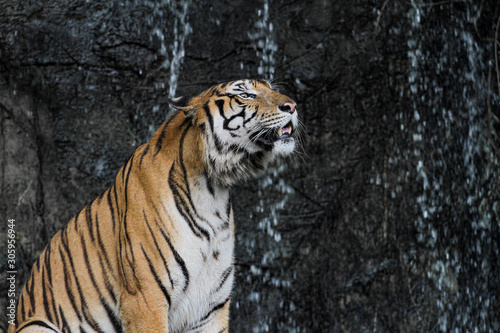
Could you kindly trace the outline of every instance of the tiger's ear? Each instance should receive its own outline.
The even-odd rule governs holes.
[[[170,99],[169,97],[167,100],[170,105],[176,109],[184,112],[186,116],[193,116],[196,110],[196,104],[192,104],[194,98],[189,96],[180,96],[182,97],[177,97]]]

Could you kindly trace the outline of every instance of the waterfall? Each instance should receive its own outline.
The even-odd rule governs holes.
[[[253,43],[257,58],[259,58],[259,65],[257,71],[258,75],[263,76],[266,80],[271,80],[274,78],[275,70],[275,54],[278,49],[278,46],[274,36],[274,27],[269,16],[269,0],[264,0],[263,8],[257,10],[258,19],[255,23],[253,32],[248,32],[248,37]]]
[[[451,28],[447,31],[436,27],[436,31],[422,28],[420,23],[429,11],[420,0],[412,0],[412,6],[408,13],[411,28],[408,32],[408,57],[410,65],[408,76],[409,89],[404,92],[411,101],[413,120],[401,123],[401,130],[408,133],[413,140],[413,147],[402,155],[411,156],[417,161],[414,182],[421,186],[421,195],[414,200],[419,212],[415,220],[419,245],[425,249],[425,259],[417,258],[416,252],[404,254],[407,262],[417,270],[424,269],[437,292],[433,299],[438,310],[438,328],[443,332],[459,332],[465,330],[472,332],[494,332],[488,322],[489,307],[493,296],[488,291],[490,265],[488,254],[492,247],[491,209],[483,208],[487,194],[483,183],[484,169],[483,156],[488,156],[485,117],[488,88],[481,74],[487,72],[487,65],[483,60],[485,51],[478,46],[470,32],[466,30],[463,22],[473,24],[474,15],[479,8],[469,4],[467,19],[460,22],[461,28]],[[432,48],[432,38],[437,38],[442,50],[433,56],[428,50]],[[451,210],[454,216],[447,217],[448,224],[441,224],[442,214]],[[426,75],[433,70],[440,75]],[[453,86],[453,91],[448,91],[447,85]],[[453,99],[450,105],[450,94]]]

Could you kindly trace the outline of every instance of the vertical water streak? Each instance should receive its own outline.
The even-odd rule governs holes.
[[[258,19],[254,26],[254,32],[248,32],[249,39],[254,42],[254,47],[257,57],[259,58],[258,75],[264,76],[265,79],[270,80],[274,79],[275,67],[275,54],[278,49],[278,45],[275,39],[274,26],[269,17],[269,0],[264,0],[263,8],[258,10]]]
[[[191,0],[174,1],[170,0],[162,0],[158,1],[150,1],[146,3],[153,8],[153,14],[152,23],[153,25],[151,37],[157,37],[160,45],[158,52],[162,60],[159,70],[169,70],[170,72],[168,83],[169,89],[169,97],[175,97],[180,69],[185,53],[185,44],[187,37],[192,30],[188,20],[188,12],[191,4]],[[164,89],[167,82],[161,81],[156,83],[156,89]],[[173,21],[171,18],[173,14]]]
[[[178,84],[178,80],[182,61],[185,55],[185,42],[188,35],[191,31],[191,26],[187,20],[187,16],[191,0],[184,0],[180,1],[174,1],[171,5],[171,9],[175,15],[174,30],[174,39],[172,49],[172,56],[170,64],[169,94],[171,98],[175,97]]]
[[[165,0],[148,0],[143,3],[152,10],[152,14],[148,20],[151,30],[150,37],[152,42],[158,44],[157,58],[159,60],[159,65],[150,75],[155,75],[155,89],[159,91],[161,96],[168,83],[168,97],[175,97],[178,84],[178,80],[183,59],[185,55],[185,45],[187,37],[192,30],[188,20],[188,14],[192,0],[183,0],[179,1]],[[165,119],[165,114],[158,112],[161,110],[168,109],[162,101],[158,100],[157,104],[152,107],[152,113],[154,119],[158,118],[161,120]],[[149,124],[147,137],[151,136],[156,129],[157,124],[154,122]],[[141,109],[140,113],[145,112]]]
[[[491,250],[491,228],[489,222],[490,211],[481,211],[480,207],[486,196],[484,188],[484,159],[486,148],[485,102],[488,90],[484,74],[488,68],[483,60],[485,52],[478,45],[470,28],[478,8],[471,2],[466,2],[466,14],[455,10],[445,27],[434,27],[431,22],[423,26],[422,21],[432,22],[434,6],[425,6],[421,0],[412,0],[412,6],[408,13],[410,28],[408,32],[408,55],[409,63],[407,95],[412,107],[412,117],[408,131],[413,142],[409,153],[416,162],[414,183],[421,187],[421,195],[415,199],[419,214],[415,218],[419,251],[426,254],[418,258],[413,255],[413,265],[420,265],[415,271],[427,270],[427,277],[434,283],[435,289],[432,293],[437,311],[437,328],[443,332],[459,332],[464,330],[472,332],[494,332],[489,324],[492,313],[489,308],[494,298],[488,290],[490,264],[487,253]],[[435,54],[434,45],[438,45],[442,48]]]

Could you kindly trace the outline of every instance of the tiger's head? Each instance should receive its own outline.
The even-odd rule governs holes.
[[[203,139],[203,156],[206,167],[211,176],[226,185],[255,176],[266,168],[268,164],[277,157],[290,155],[295,151],[299,121],[295,103],[291,98],[272,89],[269,83],[263,80],[253,80],[245,79],[217,85],[194,97],[179,97],[168,100],[170,104],[190,118]]]

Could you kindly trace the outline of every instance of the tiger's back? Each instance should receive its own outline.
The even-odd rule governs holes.
[[[49,331],[55,332],[227,332],[231,289],[233,281],[234,224],[229,190],[235,182],[259,174],[276,156],[290,154],[295,144],[293,138],[297,120],[294,101],[272,90],[265,81],[241,80],[216,86],[195,97],[174,99],[170,103],[178,109],[159,129],[150,141],[138,148],[119,172],[113,185],[79,213],[61,230],[56,234],[37,260],[19,298],[15,328],[11,326],[9,332]]]

